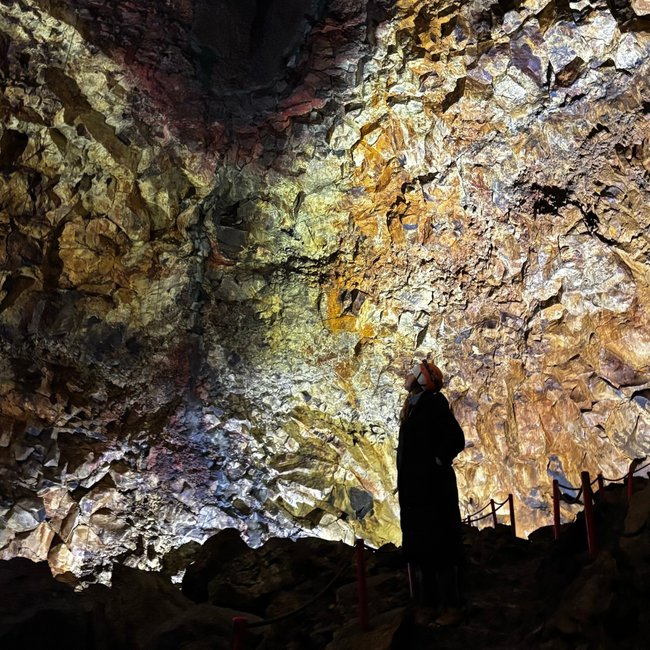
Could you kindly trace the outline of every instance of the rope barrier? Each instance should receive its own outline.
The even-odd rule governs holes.
[[[364,543],[364,548],[369,551],[375,555],[380,555],[378,556],[387,555],[391,555],[402,552],[397,548],[383,550],[380,548],[375,548],[368,545]]]
[[[492,517],[492,512],[489,512],[477,518],[471,517],[467,520],[471,523],[477,522],[489,517]]]
[[[481,512],[487,508],[492,504],[488,503],[487,504],[477,511],[473,513],[474,514],[469,516],[469,517],[473,517]]]
[[[628,478],[629,476],[629,471],[621,477],[615,479],[606,477],[603,477],[603,480],[612,483],[619,482]],[[644,465],[640,467],[634,468],[634,472],[635,474],[640,471],[650,466],[650,461]]]
[[[507,503],[509,506],[510,526],[513,536],[516,536],[516,527],[513,495],[509,494],[506,500],[498,504],[495,503],[493,499],[485,506],[477,511],[472,515],[468,515],[465,520],[468,525],[482,520],[488,517],[492,517],[495,529],[497,525],[497,511],[503,507]],[[477,517],[476,515],[486,509],[488,507],[490,507],[490,511],[484,515]]]
[[[464,519],[469,523],[475,521],[479,521],[489,516],[493,515],[492,511],[481,517],[475,518],[477,514],[478,514],[487,508],[492,506],[492,502],[488,502],[485,506],[475,512],[471,515],[469,515]],[[494,505],[495,507],[495,511],[497,511],[507,503],[509,499],[507,499],[502,502]]]
[[[603,477],[604,481],[606,481],[610,483],[614,483],[619,482],[626,479],[628,475],[627,473],[626,475],[622,476],[623,477],[615,478]]]
[[[560,484],[557,479],[553,479],[553,498],[554,532],[555,539],[559,539],[560,521],[559,502],[563,495],[559,492],[561,488],[573,491],[577,490],[576,500],[584,493],[584,509],[588,551],[592,560],[598,553],[594,515],[594,504],[592,486],[597,483],[602,490],[605,478],[600,473],[592,482],[587,471],[581,473],[582,487],[576,488]],[[314,596],[300,607],[288,613],[269,619],[257,621],[249,624],[246,617],[233,617],[233,650],[243,650],[243,640],[249,629],[263,627],[290,619],[303,611],[324,595],[349,567],[347,558],[331,580]],[[394,554],[398,549],[383,551],[369,547],[362,539],[355,541],[354,554],[356,558],[359,617],[361,627],[364,631],[368,629],[368,611],[364,551],[369,550],[377,554]],[[473,514],[467,516],[465,520],[469,525],[492,516],[497,525],[496,512],[508,502],[512,534],[516,537],[516,529],[513,494],[509,494],[506,500],[497,504],[492,500]],[[631,467],[629,473],[624,478],[628,478],[628,499],[630,495],[634,473],[650,466],[650,461],[640,468]],[[411,566],[407,564],[409,579],[409,588],[413,595],[413,578],[411,574]],[[490,511],[480,517],[476,516],[489,507]],[[631,535],[637,535],[637,531]]]
[[[600,473],[592,482],[587,471],[581,473],[582,486],[578,488],[561,484],[557,479],[553,479],[553,498],[554,532],[555,539],[559,539],[560,519],[559,502],[563,496],[560,492],[560,488],[571,491],[577,491],[575,502],[584,494],[584,511],[589,555],[593,560],[598,554],[593,508],[594,507],[592,486],[597,483],[601,489],[606,479]],[[270,619],[262,620],[249,624],[245,617],[233,617],[234,648],[243,648],[243,638],[249,629],[266,626],[287,620],[302,612],[325,594],[341,576],[349,565],[347,558],[331,580],[314,596],[300,607],[290,612]],[[356,560],[359,609],[359,620],[363,630],[368,630],[368,617],[364,551],[369,550],[376,554],[395,554],[399,549],[383,551],[369,547],[363,540],[356,540],[354,550]],[[493,516],[495,527],[497,523],[496,514],[506,503],[509,505],[512,534],[516,537],[516,529],[513,494],[509,494],[505,500],[497,504],[494,499],[465,519],[468,525]],[[628,478],[628,497],[630,496],[633,474],[650,466],[650,461],[640,468],[631,468],[628,474],[621,478]],[[413,590],[411,568],[409,564],[409,582],[411,594]],[[489,507],[490,511],[480,516],[476,516]]]
[[[303,611],[326,593],[349,567],[349,558],[345,558],[338,570],[329,582],[314,596],[300,607],[288,613],[269,619],[249,623],[246,616],[236,616],[232,618],[232,650],[244,650],[247,637],[249,630],[277,623],[290,619]],[[368,606],[364,552],[367,546],[361,538],[355,541],[353,556],[356,560],[358,596],[358,615],[361,628],[365,631],[369,628],[368,617]]]
[[[558,487],[562,489],[581,492],[582,491],[582,487],[575,487],[569,486],[559,483],[558,482]]]
[[[344,561],[339,569],[332,579],[314,596],[300,607],[288,613],[272,618],[254,622],[248,624],[248,629],[261,627],[277,623],[288,619],[300,613],[325,594],[340,577],[349,566],[349,556]]]
[[[634,478],[636,474],[650,466],[650,461],[640,466],[635,466],[635,462],[643,462],[639,459],[632,462],[627,473],[617,479],[606,478],[600,472],[595,479],[591,481],[588,471],[581,472],[581,480],[582,486],[575,496],[576,501],[583,495],[585,523],[589,556],[593,559],[598,555],[598,549],[594,511],[594,493],[591,487],[597,483],[599,491],[604,489],[605,481],[612,483],[617,483],[625,480],[628,501],[632,498]],[[560,492],[560,488],[573,491],[577,488],[562,485],[554,478],[553,483],[553,518],[554,536],[557,541],[560,535],[560,508],[559,503],[563,496]]]

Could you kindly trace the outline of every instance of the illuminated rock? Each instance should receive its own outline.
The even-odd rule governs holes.
[[[403,371],[418,357],[433,354],[448,379],[447,393],[471,445],[456,461],[463,513],[513,492],[522,532],[549,520],[551,458],[557,458],[568,480],[576,482],[582,469],[620,477],[630,459],[650,452],[650,302],[647,175],[650,165],[647,125],[649,48],[643,1],[628,10],[604,3],[529,0],[508,11],[481,3],[336,1],[306,21],[290,15],[275,46],[263,37],[279,17],[256,27],[260,51],[248,42],[255,17],[232,9],[217,27],[199,2],[120,4],[117,13],[89,0],[3,5],[0,32],[1,126],[0,137],[0,324],[5,345],[0,354],[0,461],[3,466],[0,538],[4,554],[49,555],[58,572],[81,571],[119,554],[133,566],[155,569],[169,549],[235,526],[255,545],[271,536],[312,535],[339,540],[399,541],[394,460]],[[18,510],[22,499],[43,498],[45,519]],[[56,533],[48,550],[45,524]],[[18,532],[37,536],[22,546]],[[241,26],[225,35],[223,24]]]

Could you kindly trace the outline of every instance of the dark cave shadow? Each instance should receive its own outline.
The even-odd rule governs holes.
[[[374,46],[376,27],[393,16],[395,0],[354,0],[342,10],[334,0],[191,0],[191,5],[174,0],[164,4],[153,0],[135,4],[123,2],[105,3],[94,0],[44,0],[40,5],[55,17],[76,28],[86,41],[115,61],[123,63],[138,81],[138,96],[147,100],[168,120],[175,134],[186,143],[197,147],[229,149],[242,137],[250,139],[251,130],[258,135],[255,139],[281,153],[284,138],[265,138],[262,132],[284,130],[309,118],[304,115],[282,115],[288,107],[318,99],[329,101],[356,80],[336,64],[336,57],[347,51],[360,64]],[[317,123],[325,118],[322,114],[310,117]]]

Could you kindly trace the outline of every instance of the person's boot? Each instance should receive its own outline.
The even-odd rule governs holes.
[[[420,565],[409,561],[408,567],[410,586],[412,600],[416,605],[420,605],[423,601],[424,587],[424,578],[422,569]]]
[[[439,598],[442,605],[442,611],[435,621],[435,626],[450,626],[457,625],[463,620],[463,615],[459,579],[459,572],[457,566],[453,565],[438,569],[436,573],[436,579],[438,587]]]
[[[435,569],[431,565],[426,564],[411,564],[411,578],[413,590],[414,610],[414,624],[422,626],[431,626],[435,624],[436,617],[440,613],[436,575]]]
[[[457,607],[447,607],[442,612],[435,620],[435,626],[440,627],[449,627],[457,625],[461,623],[464,617],[462,610]]]

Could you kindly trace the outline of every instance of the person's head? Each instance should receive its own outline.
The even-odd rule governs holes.
[[[427,390],[435,392],[441,390],[443,383],[443,376],[441,371],[434,363],[424,360],[414,365],[407,376],[405,382],[406,389],[410,392],[419,392]]]

